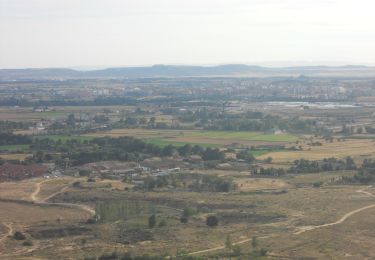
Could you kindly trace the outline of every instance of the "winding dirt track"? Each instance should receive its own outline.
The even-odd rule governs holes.
[[[4,241],[7,237],[12,235],[13,231],[12,223],[2,223],[4,226],[8,228],[8,230],[7,234],[6,234],[2,237],[0,238],[0,242]]]
[[[94,214],[95,216],[95,210],[90,207],[86,205],[81,204],[65,203],[59,203],[45,202],[49,199],[63,192],[68,188],[69,188],[69,185],[67,185],[62,188],[58,191],[44,198],[40,199],[38,198],[39,192],[40,194],[42,184],[47,182],[50,180],[42,180],[44,181],[37,182],[35,185],[35,189],[30,195],[30,199],[34,204],[43,205],[57,206],[73,208],[81,210],[86,212],[93,216]],[[12,235],[13,231],[12,223],[4,223],[4,222],[0,224],[2,224],[6,227],[8,228],[8,233],[1,237],[0,238],[0,242],[3,242],[7,237]],[[18,201],[13,201],[16,202]]]
[[[297,232],[293,234],[298,235],[304,233],[304,232],[313,230],[326,227],[340,224],[347,220],[350,217],[362,211],[375,207],[375,203],[367,206],[348,212],[337,221],[332,223],[323,224],[323,225],[299,227]],[[211,252],[219,250],[225,249],[225,245],[221,246],[219,246],[203,250],[192,252],[188,254],[190,255],[194,255]],[[362,193],[372,197],[375,197],[375,195],[365,190],[367,189],[372,187],[373,186],[368,186],[368,187],[355,191],[358,193]],[[250,241],[253,238],[249,238],[233,243],[233,245],[239,245]],[[263,237],[259,237],[262,238],[266,238],[271,236],[265,236]]]
[[[45,201],[55,196],[60,193],[64,192],[69,186],[64,186],[61,190],[54,193],[43,199],[38,199],[42,184],[49,180],[43,180],[43,181],[36,183],[36,187],[34,191],[30,196],[30,198],[34,203],[42,205],[53,205],[80,209],[89,213],[94,216],[95,210],[86,205],[81,204],[65,203],[50,203]],[[337,225],[342,223],[352,216],[358,213],[371,208],[375,208],[375,203],[349,212],[344,215],[338,220],[336,222],[330,223],[314,226],[309,226],[299,227],[297,232],[294,233],[296,236],[305,232],[330,226]],[[202,250],[189,253],[189,255],[194,255],[211,252],[219,250],[225,249],[225,245],[221,245],[223,246],[219,246]],[[0,243],[13,233],[12,224],[10,223],[3,223],[8,229],[8,233],[0,239]],[[365,190],[373,186],[368,186],[368,187],[355,191],[358,193],[362,193],[375,198],[375,195]],[[246,238],[246,239],[233,243],[233,245],[239,245],[251,241],[252,238]],[[266,238],[270,236],[260,237],[261,238]]]
[[[224,249],[226,248],[224,244],[223,246],[220,246],[203,250],[192,252],[188,254],[190,255],[194,255],[204,253],[220,250]],[[252,240],[252,238],[247,238],[245,239],[231,244],[234,245],[232,246],[243,244],[248,242]],[[261,239],[262,239],[270,237],[271,236],[265,236],[261,237],[257,237]]]
[[[36,187],[33,193],[30,194],[30,198],[33,202],[37,202],[38,201],[37,197],[40,192],[41,188],[41,185],[46,182],[48,181],[46,180],[39,182],[35,184]]]
[[[44,205],[51,205],[65,207],[74,208],[82,210],[89,213],[91,215],[95,215],[95,210],[88,206],[87,205],[70,203],[59,203],[45,202],[49,199],[63,192],[69,187],[68,185],[63,187],[63,188],[47,197],[42,199],[38,199],[38,196],[40,192],[42,184],[48,182],[48,180],[43,180],[43,181],[36,183],[36,187],[34,191],[30,196],[30,198],[35,204]]]
[[[347,220],[350,217],[358,213],[371,208],[375,207],[375,204],[371,204],[367,206],[365,206],[360,208],[349,212],[344,215],[338,220],[335,222],[325,224],[314,226],[306,226],[297,228],[300,229],[296,232],[293,234],[298,235],[304,233],[304,232],[322,228],[326,227],[340,224]],[[367,191],[364,191],[368,188],[372,187],[373,186],[368,186],[368,187],[355,191],[358,193],[362,193],[372,197],[374,197],[375,195]]]
[[[42,180],[44,181],[37,182],[35,185],[35,189],[30,195],[30,199],[34,204],[41,205],[57,206],[64,207],[75,208],[86,212],[93,216],[94,214],[95,216],[95,210],[86,205],[81,204],[65,203],[59,203],[45,202],[49,199],[63,192],[68,188],[69,188],[69,184],[63,187],[58,191],[44,198],[40,199],[39,198],[38,196],[41,190],[41,188],[42,184],[47,182],[50,180]],[[0,237],[0,242],[2,242],[7,239],[7,238],[13,234],[13,224],[11,223],[1,223],[8,228],[8,232],[4,236]],[[37,245],[34,245],[33,247],[26,250],[21,250],[5,255],[0,252],[1,257],[7,256],[12,257],[16,254],[24,253],[27,252],[31,252],[37,248]]]

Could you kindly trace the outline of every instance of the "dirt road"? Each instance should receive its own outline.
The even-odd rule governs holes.
[[[12,223],[2,223],[4,226],[8,228],[8,232],[2,237],[0,238],[0,242],[4,241],[7,237],[12,235],[13,234],[13,230]]]
[[[34,192],[30,195],[30,198],[34,203],[42,205],[52,205],[66,207],[79,209],[84,211],[90,214],[91,215],[95,215],[95,210],[86,205],[81,204],[65,203],[59,203],[45,202],[49,199],[65,191],[69,186],[70,185],[67,185],[62,188],[58,191],[42,199],[39,199],[38,196],[41,190],[41,185],[44,183],[48,182],[50,180],[45,180],[38,182],[35,184],[35,188]]]
[[[330,223],[314,226],[309,226],[299,227],[297,232],[293,234],[298,235],[304,233],[304,232],[313,230],[326,227],[340,224],[347,220],[350,217],[362,211],[375,207],[375,203],[370,205],[369,205],[349,212],[344,215],[338,220],[336,222]],[[221,245],[223,246],[219,246],[202,250],[189,253],[189,255],[194,255],[206,253],[225,249],[225,245]],[[375,195],[365,190],[367,189],[372,187],[373,186],[368,186],[368,187],[355,191],[358,193],[362,193],[369,196],[374,197],[375,197]],[[251,241],[252,238],[249,238],[233,243],[233,245],[238,245]],[[263,237],[259,237],[262,238],[266,238],[271,236],[265,236]]]
[[[330,223],[314,226],[306,226],[297,228],[300,229],[296,232],[293,234],[298,235],[304,233],[304,232],[322,228],[326,227],[340,224],[347,220],[350,217],[358,213],[371,208],[375,207],[375,203],[374,203],[349,212],[344,215],[338,220],[336,222]],[[358,193],[362,193],[372,197],[374,197],[375,195],[365,190],[373,186],[368,186],[368,187],[355,191]]]
[[[78,209],[86,212],[93,216],[94,214],[95,216],[95,210],[86,205],[81,204],[65,203],[61,203],[45,202],[49,199],[63,192],[68,188],[69,188],[69,184],[68,184],[63,187],[58,191],[44,198],[39,198],[39,196],[41,189],[42,184],[46,183],[47,182],[51,180],[43,180],[36,183],[35,184],[35,189],[30,195],[30,199],[34,204],[41,205],[48,205],[53,206],[66,207]],[[0,242],[2,242],[6,239],[13,234],[13,223],[1,223],[8,228],[8,232],[4,236],[0,237]],[[28,250],[23,249],[12,253],[7,255],[1,254],[1,251],[0,254],[2,257],[7,256],[12,257],[16,254],[19,254],[27,252],[31,252],[37,248],[39,246],[35,245],[33,247],[26,249]],[[11,259],[13,258],[8,258]]]
[[[224,249],[226,248],[225,245],[221,245],[223,246],[219,246],[203,250],[192,252],[188,254],[190,255],[194,255],[198,254],[211,252]],[[232,243],[233,246],[243,244],[251,241],[253,239],[251,238],[247,238],[245,239],[244,239],[234,243]],[[257,239],[263,239],[271,237],[272,236],[265,236],[261,237],[257,237]]]
[[[37,197],[40,192],[41,186],[44,183],[48,181],[49,180],[42,180],[44,181],[37,182],[35,185],[36,187],[33,193],[30,194],[30,199],[35,202],[39,201],[38,200]]]

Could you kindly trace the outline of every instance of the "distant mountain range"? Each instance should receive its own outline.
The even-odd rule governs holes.
[[[320,77],[375,77],[375,67],[359,66],[343,66],[339,67],[319,66],[290,67],[276,68],[270,68],[266,67],[237,64],[227,64],[229,65],[209,66],[186,66],[164,65],[157,65],[146,67],[133,67],[111,68],[96,70],[84,71],[62,68],[24,69],[0,69],[0,80],[4,81],[21,80],[56,80],[79,79],[97,79],[140,78],[167,77],[260,77],[283,76],[297,76],[302,75]]]

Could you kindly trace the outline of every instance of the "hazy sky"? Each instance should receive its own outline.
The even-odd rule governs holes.
[[[370,0],[0,0],[0,68],[35,67],[115,66],[145,65],[158,64],[212,64],[235,63],[284,65],[283,61],[289,61],[292,65],[307,62],[311,64],[325,63],[330,64],[375,64],[375,0]]]

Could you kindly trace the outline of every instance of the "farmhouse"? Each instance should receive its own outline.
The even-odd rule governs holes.
[[[273,128],[268,130],[267,131],[266,129],[265,134],[269,134],[278,135],[285,133],[284,132],[278,128]]]
[[[88,172],[90,177],[95,177],[107,179],[116,179],[133,178],[137,176],[146,175],[150,173],[150,168],[141,165],[137,163],[131,162],[126,162],[108,161],[104,161],[106,162],[91,163],[84,165],[81,169]]]
[[[225,158],[225,159],[230,160],[236,160],[237,158],[237,157],[236,153],[228,152],[224,154]]]
[[[176,168],[162,169],[158,169],[151,172],[151,175],[156,177],[167,176],[171,174],[179,173],[181,170],[181,168],[179,167],[174,167]]]

